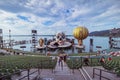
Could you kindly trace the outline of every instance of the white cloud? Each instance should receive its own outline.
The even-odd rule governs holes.
[[[96,18],[100,19],[98,18],[104,18],[114,16],[118,14],[120,14],[120,9],[115,7],[116,6],[111,6],[113,7],[108,8],[105,12],[95,17]]]
[[[65,31],[67,35],[68,34],[72,34],[72,30],[77,26],[86,26],[90,31],[90,32],[94,30],[98,30],[113,28],[117,23],[119,26],[120,16],[120,11],[119,7],[120,1],[116,0],[107,0],[103,1],[99,0],[94,1],[76,0],[34,0],[0,0],[0,28],[2,28],[4,32],[4,34],[8,34],[8,30],[11,29],[13,35],[14,34],[31,34],[31,29],[36,29],[38,30],[38,34],[55,34],[56,32]],[[27,18],[27,20],[25,20],[17,16],[19,16]],[[51,25],[47,25],[47,22],[52,22],[52,24]]]
[[[72,14],[71,18],[74,18],[85,15],[89,13],[91,9],[89,8],[83,7],[82,9],[80,6],[76,6],[73,8],[74,12],[72,12]]]

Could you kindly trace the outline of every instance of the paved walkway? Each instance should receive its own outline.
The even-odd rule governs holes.
[[[55,73],[51,73],[50,70],[46,70],[42,71],[40,76],[44,79],[43,80],[85,80],[81,78],[84,78],[81,76],[79,71],[78,70],[74,70],[74,75],[72,72],[68,67],[66,63],[64,61],[63,64],[63,69],[60,64],[59,66],[59,64],[58,59],[57,62],[54,72]],[[48,78],[49,79],[47,79],[47,78]]]
[[[63,61],[62,60],[63,66],[63,68],[61,62],[60,65],[57,59],[57,63],[55,69],[55,75],[72,75],[72,74],[66,63]]]
[[[57,63],[53,74],[51,70],[44,69],[44,71],[43,69],[40,75],[41,78],[43,78],[43,80],[85,80],[81,78],[83,77],[81,76],[79,71],[78,70],[74,70],[75,74],[74,72],[74,75],[68,67],[66,63],[64,61],[63,63],[63,67],[62,69],[61,64],[60,66],[57,59]]]

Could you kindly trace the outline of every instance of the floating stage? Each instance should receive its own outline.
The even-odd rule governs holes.
[[[80,46],[81,45],[74,44],[74,39],[70,39],[65,37],[67,36],[63,33],[59,33],[57,34],[56,35],[54,39],[44,40],[41,38],[39,40],[39,44],[36,48],[38,49],[36,50],[42,50],[40,51],[44,50],[47,51],[48,50],[52,50],[50,51],[54,50],[58,50],[56,49],[63,50],[72,50],[73,53],[75,48],[78,49],[79,52],[83,52],[81,51],[85,49],[85,46],[84,45]]]
[[[61,48],[68,48],[72,46],[73,45],[69,42],[65,42],[62,44],[58,43],[55,41],[52,42],[46,47],[54,49]]]
[[[37,51],[38,50],[42,50],[46,48],[46,45],[42,45],[44,46],[36,46]]]
[[[78,45],[72,45],[76,48],[81,49],[85,49],[85,46],[83,44],[82,46]]]
[[[69,48],[72,46],[72,40],[68,39],[70,40],[68,40],[63,32],[61,33],[57,33],[55,37],[55,39],[51,40],[50,38],[48,41],[44,42],[44,41],[41,37],[39,40],[39,44],[37,48],[36,46],[37,50],[41,50],[46,48],[53,49],[62,49],[66,48],[64,49]],[[45,47],[45,43],[47,43],[46,45]]]

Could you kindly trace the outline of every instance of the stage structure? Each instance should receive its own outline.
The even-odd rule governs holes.
[[[86,47],[83,45],[83,41],[86,37],[87,39],[87,37],[89,33],[88,29],[86,27],[80,26],[78,27],[73,30],[73,34],[74,36],[78,41],[78,45],[75,45],[75,47],[80,49],[84,49]],[[80,52],[81,52],[81,51],[80,50]]]
[[[32,37],[32,51],[35,52],[36,50],[37,42],[38,44],[37,37],[37,30],[33,30],[31,31]]]
[[[1,28],[0,31],[0,48],[3,48],[3,33]]]
[[[115,49],[120,49],[120,38],[119,38],[115,35],[120,34],[120,30],[115,28],[111,30],[110,30],[109,43],[110,49],[114,48]]]
[[[90,48],[89,52],[93,52],[93,40],[94,39],[90,38]]]

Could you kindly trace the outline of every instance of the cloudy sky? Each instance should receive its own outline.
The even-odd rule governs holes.
[[[89,32],[103,30],[110,29],[115,27],[116,28],[120,27],[120,0],[0,0],[0,28],[3,29],[3,34],[5,35],[9,33],[9,29],[11,30],[11,34],[16,35],[14,34],[21,35],[27,35],[31,34],[31,30],[34,29],[36,29],[37,30],[39,35],[43,34],[47,35],[48,34],[54,34],[58,32],[64,32],[67,34],[72,34],[74,28],[78,26],[84,26],[88,28],[89,30]]]

